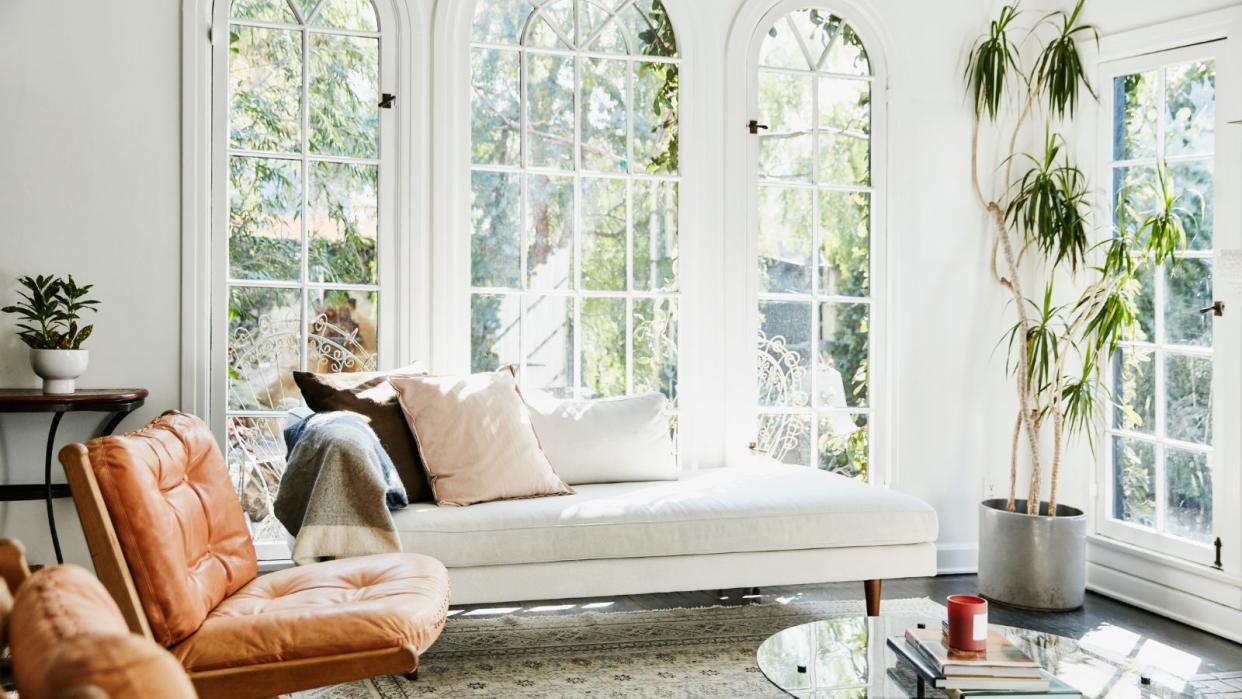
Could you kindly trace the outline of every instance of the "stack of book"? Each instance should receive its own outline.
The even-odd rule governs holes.
[[[1066,699],[1081,697],[1079,692],[1042,669],[1039,664],[997,631],[990,630],[986,649],[977,653],[950,649],[942,629],[908,629],[904,637],[888,638],[888,645],[909,662],[920,675],[950,696],[966,699],[982,699],[988,697],[1015,699],[1055,696]]]

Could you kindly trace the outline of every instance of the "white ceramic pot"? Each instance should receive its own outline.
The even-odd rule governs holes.
[[[88,350],[62,350],[30,349],[31,366],[34,372],[43,379],[43,391],[47,394],[72,394],[76,388],[76,379],[82,375],[87,367],[89,355]]]

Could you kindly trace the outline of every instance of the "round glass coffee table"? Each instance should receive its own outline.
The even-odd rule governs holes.
[[[767,638],[757,650],[758,667],[772,684],[793,696],[817,698],[941,697],[945,694],[922,680],[912,666],[886,645],[887,638],[903,636],[906,630],[922,623],[933,629],[941,624],[941,619],[892,616],[874,617],[847,617],[825,620],[788,628]],[[1195,697],[1187,679],[1157,666],[1158,657],[1139,661],[1118,648],[1085,639],[1081,642],[1047,633],[992,624],[992,628],[1003,633],[1052,674],[1089,697]]]

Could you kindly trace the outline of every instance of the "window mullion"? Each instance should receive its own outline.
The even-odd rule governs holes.
[[[309,230],[308,217],[310,203],[311,171],[309,156],[310,44],[310,31],[305,25],[302,29],[302,47],[301,140],[300,144],[301,150],[302,181],[300,226],[301,236],[301,315],[299,333],[301,340],[299,350],[299,368],[305,371],[308,366],[310,313],[309,292],[306,285],[309,281]]]

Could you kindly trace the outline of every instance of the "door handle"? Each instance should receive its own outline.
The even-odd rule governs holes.
[[[1202,315],[1210,312],[1217,317],[1223,316],[1225,304],[1221,301],[1215,301],[1213,305],[1199,310]]]
[[[770,127],[765,124],[761,124],[756,120],[752,119],[747,124],[747,129],[751,135],[758,134],[759,130],[766,130]]]

